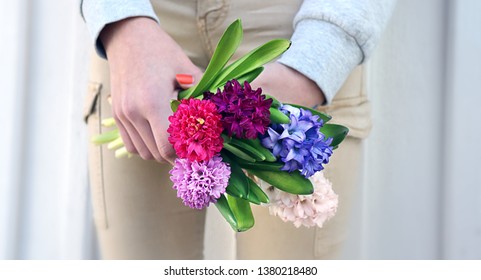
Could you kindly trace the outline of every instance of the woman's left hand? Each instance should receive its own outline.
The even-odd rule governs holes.
[[[271,95],[278,99],[281,102],[298,104],[311,108],[325,103],[325,97],[323,93],[316,83],[297,71],[289,67],[277,62],[265,65],[265,69],[261,74],[252,84],[253,89],[261,87],[263,93]]]

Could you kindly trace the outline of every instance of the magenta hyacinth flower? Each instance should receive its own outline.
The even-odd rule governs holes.
[[[206,161],[193,162],[186,159],[179,158],[175,160],[174,166],[170,172],[171,176],[170,178],[174,184],[173,188],[177,190],[177,197],[181,198],[186,206],[195,209],[202,209],[206,207],[211,203],[215,203],[220,196],[226,191],[231,172],[230,168],[227,163],[223,162],[221,156],[214,156],[214,157]]]
[[[177,111],[169,117],[170,124],[167,131],[170,135],[168,139],[179,157],[188,159],[191,161],[197,161],[208,160],[220,152],[223,146],[223,140],[221,136],[223,129],[221,121],[221,116],[217,111],[216,105],[207,100],[192,99],[183,99],[178,107]]]
[[[273,99],[267,99],[262,93],[261,87],[254,91],[246,80],[243,87],[237,80],[227,81],[223,91],[218,90],[216,94],[210,92],[204,93],[204,98],[212,101],[218,107],[218,111],[222,116],[222,123],[224,128],[229,136],[233,135],[239,138],[244,138],[253,139],[257,138],[258,134],[264,134],[270,122],[270,114],[269,109]]]

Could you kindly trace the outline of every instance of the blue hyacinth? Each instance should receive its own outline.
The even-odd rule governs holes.
[[[281,170],[291,172],[298,169],[307,179],[316,172],[324,169],[323,164],[327,164],[332,153],[332,138],[327,138],[319,131],[324,122],[317,115],[313,115],[310,111],[288,105],[282,105],[280,110],[290,117],[290,124],[271,124],[266,133],[261,138],[262,145],[271,150],[274,155],[285,163]]]

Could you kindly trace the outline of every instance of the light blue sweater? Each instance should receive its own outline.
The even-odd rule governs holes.
[[[366,60],[372,52],[391,14],[395,4],[395,0],[304,0],[294,19],[294,33],[291,39],[292,45],[290,49],[283,54],[279,61],[284,64],[295,69],[315,82],[324,93],[327,103],[331,103],[336,93],[354,68]],[[145,16],[150,17],[158,21],[149,0],[82,0],[81,5],[81,12],[87,24],[90,34],[96,45],[97,52],[105,58],[105,52],[98,38],[101,31],[107,24],[130,17],[139,16]]]

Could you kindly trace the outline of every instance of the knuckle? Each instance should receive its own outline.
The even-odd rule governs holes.
[[[131,121],[136,121],[140,119],[144,119],[149,116],[157,115],[161,107],[159,102],[152,98],[146,97],[139,99],[134,105],[134,102],[124,102],[119,113],[127,119]]]
[[[139,155],[142,159],[147,160],[153,160],[154,158],[152,154],[148,151],[139,151]]]
[[[118,106],[113,106],[112,109],[112,114],[116,122],[120,122],[125,119],[125,117],[122,110],[117,107]]]
[[[165,144],[161,146],[160,147],[159,149],[161,157],[164,159],[172,159],[176,157],[175,152],[170,144]]]
[[[151,151],[152,160],[158,161],[162,161],[162,158],[159,152],[156,148],[156,146],[153,150],[152,148]]]
[[[132,105],[127,103],[123,106],[121,111],[124,117],[130,120],[134,120],[138,118],[139,114],[139,112],[136,107],[132,106]]]
[[[161,154],[158,154],[154,155],[155,162],[156,161],[161,163],[165,161],[164,160],[160,155]]]
[[[158,115],[158,114],[161,109],[160,103],[154,100],[144,99],[143,102],[142,106],[143,108],[143,113],[148,116],[153,116]]]
[[[125,147],[128,152],[133,154],[137,154],[138,153],[136,148],[130,143],[125,143]]]

